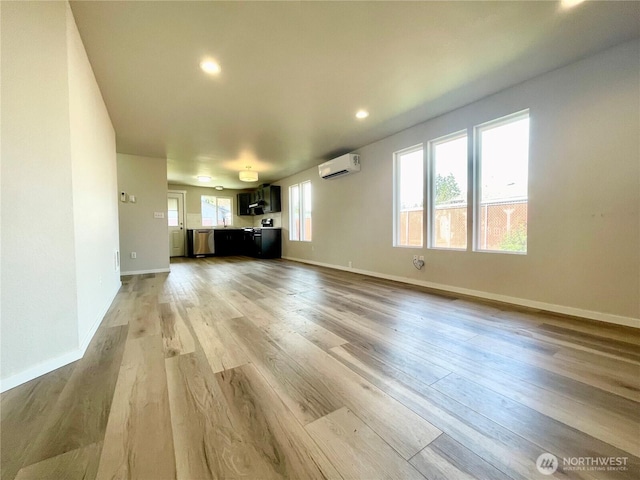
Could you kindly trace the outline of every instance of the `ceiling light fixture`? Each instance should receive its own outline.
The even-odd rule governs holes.
[[[368,117],[369,116],[369,112],[365,110],[360,110],[354,115],[359,119],[364,119]]]
[[[209,176],[199,175],[201,176],[197,176],[198,181],[205,183],[210,181],[211,179],[211,177]]]
[[[200,62],[200,68],[206,73],[212,75],[218,75],[221,71],[221,67],[216,61],[209,59]]]
[[[240,171],[239,174],[239,179],[244,182],[254,182],[258,181],[258,173],[254,171],[251,171],[251,166],[246,166],[246,170]]]
[[[215,186],[214,189],[220,191],[224,189],[223,186],[217,185],[219,186]]]
[[[578,5],[579,4],[584,2],[586,0],[561,0],[561,4],[563,8],[568,9]]]

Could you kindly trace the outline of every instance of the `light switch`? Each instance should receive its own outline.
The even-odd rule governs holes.
[[[164,219],[164,212],[154,212],[154,218],[157,219]]]
[[[129,195],[129,202],[132,203],[136,203],[136,196],[134,195]]]

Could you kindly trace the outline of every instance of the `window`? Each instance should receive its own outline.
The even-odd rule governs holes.
[[[311,241],[312,239],[312,220],[311,216],[312,212],[311,187],[311,181],[306,182],[302,183],[302,209],[301,207],[303,217],[302,240]]]
[[[429,209],[429,248],[460,249],[467,249],[467,208],[468,150],[466,133],[462,132],[430,142]]]
[[[312,211],[311,182],[307,181],[289,187],[289,238],[293,241],[312,241]]]
[[[528,176],[529,146],[529,111],[525,110],[475,127],[468,135],[465,130],[430,141],[428,145],[427,178],[427,247],[435,249],[467,250],[471,243],[474,251],[505,252],[527,254]],[[423,247],[423,192],[424,178],[422,145],[394,153],[394,246]],[[468,184],[473,174],[473,184]]]
[[[424,187],[423,149],[421,145],[394,154],[395,185],[394,232],[394,246],[407,247],[423,247]]]
[[[290,233],[289,238],[293,241],[300,241],[300,190],[299,185],[296,184],[289,187],[289,201],[290,209],[289,216],[290,222],[289,229]]]
[[[516,114],[476,127],[476,169],[475,249],[481,251],[490,251],[526,253],[527,249],[528,168],[529,134],[529,117],[528,112]]]
[[[168,198],[168,216],[167,214],[168,222],[168,226],[178,226],[179,221],[178,202],[178,198]]]
[[[201,198],[201,208],[202,226],[227,226],[233,224],[232,205],[232,197],[212,196],[203,195]]]

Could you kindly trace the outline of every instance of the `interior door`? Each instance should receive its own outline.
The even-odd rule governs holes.
[[[180,192],[170,192],[167,194],[168,206],[168,224],[170,251],[170,257],[185,256],[185,243],[184,214],[184,193]]]

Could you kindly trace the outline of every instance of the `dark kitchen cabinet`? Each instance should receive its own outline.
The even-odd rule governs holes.
[[[237,194],[237,214],[240,216],[252,215],[252,211],[249,207],[253,200],[253,195],[252,191],[247,193],[241,193]]]
[[[264,202],[263,211],[265,214],[268,213],[281,212],[281,186],[267,186],[262,188],[262,199]]]
[[[262,229],[255,229],[253,233],[253,242],[249,244],[250,251],[248,255],[260,258],[281,258],[281,228],[264,228]]]
[[[241,254],[252,257],[256,257],[257,251],[255,247],[254,232],[252,229],[247,229],[244,231],[243,246],[243,253]]]
[[[237,195],[237,213],[239,216],[254,215],[259,215],[277,212],[281,211],[281,186],[265,185],[252,192],[246,193],[241,193]]]
[[[218,228],[211,229],[188,230],[189,246],[189,256],[198,257],[211,255],[222,256],[244,255],[259,258],[281,258],[281,228],[248,228],[244,229],[234,228]]]
[[[219,256],[230,255],[240,255],[245,254],[244,241],[244,232],[240,229],[217,229],[214,231],[215,255]]]

